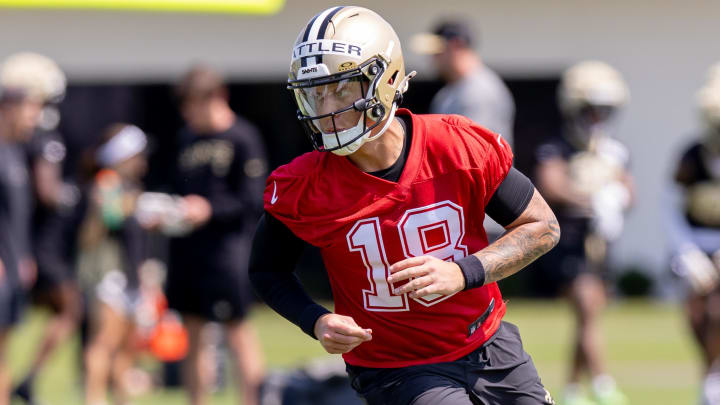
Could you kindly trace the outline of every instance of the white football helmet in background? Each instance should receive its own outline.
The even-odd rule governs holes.
[[[612,125],[615,112],[627,103],[629,99],[629,91],[625,82],[618,71],[606,63],[598,61],[583,61],[569,68],[563,73],[558,90],[558,97],[560,109],[568,123],[567,134],[571,141],[584,149],[594,135],[610,135]]]
[[[698,107],[703,121],[711,132],[710,136],[714,138],[713,140],[720,146],[720,63],[716,63],[709,71],[707,80],[703,87],[698,92],[697,97]]]
[[[23,97],[30,97],[45,104],[38,124],[42,129],[52,130],[59,124],[60,115],[56,105],[61,102],[65,95],[67,82],[65,75],[56,62],[46,56],[31,52],[21,52],[12,55],[3,61],[0,67],[0,97],[3,97],[2,93],[13,92]]]

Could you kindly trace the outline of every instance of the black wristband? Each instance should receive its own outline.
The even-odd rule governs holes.
[[[464,290],[468,290],[472,288],[480,287],[484,285],[486,277],[484,268],[480,260],[475,255],[469,255],[454,262],[460,267],[460,268],[465,280],[465,286]]]

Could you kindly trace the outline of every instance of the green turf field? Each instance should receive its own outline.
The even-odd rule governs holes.
[[[637,302],[619,302],[612,305],[604,317],[603,323],[608,341],[609,367],[631,400],[631,405],[685,405],[695,403],[699,372],[696,352],[679,309],[671,303]],[[510,300],[506,319],[519,325],[526,349],[533,357],[547,387],[555,394],[562,385],[567,368],[568,346],[572,325],[569,311],[561,301],[538,301]],[[307,337],[295,327],[265,308],[258,307],[253,313],[264,347],[265,354],[270,368],[293,366],[325,354],[317,342]],[[50,405],[82,405],[78,375],[75,367],[77,342],[62,348],[54,358],[48,369],[39,379],[39,394],[44,403]],[[29,360],[29,354],[37,339],[42,314],[34,312],[22,327],[14,333],[9,353],[14,375],[24,370]],[[136,400],[137,405],[175,405],[185,404],[182,394],[175,391],[159,391]],[[237,405],[232,390],[226,390],[215,395],[213,405]]]

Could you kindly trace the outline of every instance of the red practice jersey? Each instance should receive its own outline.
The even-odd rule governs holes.
[[[401,108],[397,113],[411,117],[413,134],[408,158],[398,183],[384,180],[361,171],[346,158],[329,153],[310,152],[275,170],[268,178],[264,199],[266,211],[284,223],[297,237],[320,248],[332,288],[336,313],[352,317],[360,327],[373,329],[372,339],[343,356],[348,363],[356,366],[390,368],[455,360],[469,353],[481,345],[496,331],[505,312],[505,306],[496,283],[446,296],[436,295],[413,300],[405,295],[394,295],[387,280],[389,265],[409,257],[430,255],[446,260],[458,260],[489,245],[483,226],[485,206],[510,169],[512,162],[511,148],[501,137],[463,117],[455,115],[415,115]],[[278,254],[282,254],[282,246],[278,246]]]

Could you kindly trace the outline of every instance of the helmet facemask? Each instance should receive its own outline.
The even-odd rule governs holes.
[[[566,137],[579,148],[586,149],[591,144],[593,139],[613,135],[617,124],[616,114],[627,102],[629,98],[629,91],[620,73],[608,64],[598,61],[583,61],[569,68],[563,73],[558,90],[558,99],[560,108],[566,119]]]
[[[365,142],[381,134],[377,133],[371,136],[372,131],[380,124],[385,116],[386,109],[375,97],[378,82],[385,72],[386,64],[378,58],[372,58],[356,68],[334,75],[311,79],[290,80],[288,87],[293,91],[298,108],[298,117],[316,150],[333,152],[339,155],[346,155],[354,152]]]
[[[605,136],[612,136],[615,130],[617,107],[610,105],[604,105],[584,104],[568,116],[568,123],[567,134],[575,144],[583,149],[587,148],[590,144],[592,140]]]

